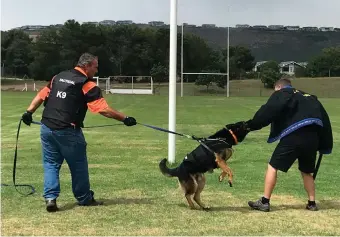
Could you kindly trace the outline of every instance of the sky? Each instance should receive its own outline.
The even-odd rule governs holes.
[[[215,24],[222,27],[229,26],[235,26],[236,24],[263,25],[268,25],[277,24],[284,25],[315,26],[319,27],[323,26],[340,27],[340,0],[178,0],[178,12],[177,19],[178,25],[184,22],[197,25],[206,24]],[[109,20],[131,20],[137,23],[146,23],[150,21],[163,21],[169,24],[170,16],[170,0],[53,0],[1,0],[1,30],[6,30],[25,25],[41,25],[62,24],[69,19],[73,19],[79,22]]]

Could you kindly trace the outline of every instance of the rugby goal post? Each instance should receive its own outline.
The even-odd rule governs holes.
[[[106,94],[139,94],[150,95],[154,94],[154,91],[153,80],[152,76],[111,76],[106,78],[94,77],[95,78],[97,82],[97,86],[104,90]]]

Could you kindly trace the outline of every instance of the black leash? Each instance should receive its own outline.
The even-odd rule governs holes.
[[[313,179],[315,180],[320,166],[323,155],[322,153],[319,153],[319,156],[315,170],[313,174]]]
[[[13,173],[13,186],[14,186],[17,192],[21,194],[26,196],[34,194],[36,192],[35,188],[31,185],[27,184],[16,184],[16,169],[18,153],[18,145],[19,137],[21,126],[22,119],[20,119],[17,131],[16,141],[16,145],[14,154]],[[170,133],[184,137],[197,141],[206,148],[206,149],[214,154],[215,152],[204,143],[204,141],[211,140],[220,140],[218,139],[198,138],[194,136],[175,132],[169,130],[154,126],[141,123],[136,123],[143,126],[151,128],[156,130],[165,132]],[[99,125],[84,127],[85,128],[91,128],[108,127],[122,125],[124,124],[107,124],[105,125]],[[17,187],[28,187],[32,190],[31,191],[27,193],[23,193],[18,190]],[[30,123],[38,125],[42,125],[42,122],[33,121]],[[6,184],[1,184],[1,186],[12,186],[12,185]]]
[[[36,191],[34,187],[34,186],[27,184],[17,184],[16,181],[16,169],[17,165],[18,149],[18,144],[20,131],[21,127],[22,119],[20,119],[17,130],[16,141],[16,143],[14,155],[13,172],[12,175],[13,181],[13,185],[7,184],[2,184],[0,185],[6,187],[10,186],[14,186],[17,192],[25,196],[31,195],[35,193]],[[122,125],[124,124],[107,124],[105,125],[99,125],[84,127],[85,128],[94,128],[105,127]],[[29,193],[24,193],[20,191],[19,190],[17,187],[28,187],[31,191],[27,192]],[[32,124],[41,125],[43,124],[41,122],[33,121],[32,121]]]
[[[35,189],[32,185],[26,184],[16,184],[16,172],[17,154],[18,154],[17,150],[18,146],[19,134],[21,126],[22,119],[20,119],[17,131],[16,139],[16,143],[14,155],[13,173],[12,178],[13,176],[13,185],[18,193],[19,193],[23,195],[27,195],[27,196],[32,194],[35,193]],[[28,187],[32,190],[28,193],[23,193],[18,190],[17,187]],[[1,186],[10,186],[12,185],[6,184],[1,184]]]
[[[100,125],[88,126],[83,127],[85,128],[96,128],[105,127],[120,126],[124,124],[106,124],[104,125]],[[42,124],[41,122],[33,121],[32,122],[32,123],[38,125],[42,125]]]
[[[209,151],[214,154],[215,152],[204,143],[204,141],[210,140],[210,141],[214,140],[218,140],[221,141],[220,139],[204,138],[197,138],[196,136],[190,135],[179,133],[162,128],[150,125],[139,123],[137,124],[139,124],[156,130],[165,132],[170,133],[184,137],[195,140],[197,141]],[[223,142],[227,143],[224,141],[223,141]]]

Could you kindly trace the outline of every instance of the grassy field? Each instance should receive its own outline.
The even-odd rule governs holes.
[[[24,198],[11,187],[1,187],[1,201],[2,235],[37,235],[41,236],[66,235],[188,235],[340,235],[340,202],[339,193],[340,173],[339,169],[340,163],[338,146],[340,142],[340,99],[322,99],[333,123],[333,132],[335,141],[333,154],[324,157],[316,182],[317,192],[317,202],[320,208],[319,212],[310,212],[304,209],[307,199],[296,163],[287,174],[279,173],[277,186],[271,201],[272,211],[268,213],[252,211],[247,204],[248,200],[255,200],[262,195],[264,175],[268,160],[276,144],[266,144],[269,127],[249,134],[242,144],[234,147],[235,153],[229,163],[235,174],[234,186],[230,188],[226,182],[218,183],[219,170],[207,175],[207,184],[201,199],[212,207],[212,211],[190,210],[175,178],[164,177],[159,171],[158,164],[163,157],[167,157],[167,134],[141,126],[128,127],[120,126],[84,130],[88,145],[88,155],[91,184],[97,199],[105,201],[105,206],[95,207],[80,207],[76,205],[71,189],[70,174],[66,162],[61,169],[61,194],[58,200],[61,212],[47,214],[42,196],[43,172],[41,160],[41,149],[39,137],[39,126],[35,125],[28,127],[23,125],[20,136],[17,170],[17,182],[33,184],[37,192],[33,195]],[[267,97],[229,98],[214,96],[192,96],[177,99],[177,131],[198,136],[207,136],[228,123],[249,119],[262,103],[266,101]],[[19,119],[34,96],[33,92],[3,92],[1,96],[1,182],[11,184],[16,131]],[[157,96],[110,95],[106,97],[112,106],[136,118],[139,122],[167,128],[168,114],[168,96]],[[180,137],[176,137],[176,161],[180,162],[186,154],[196,147],[199,143]],[[85,121],[86,126],[116,123],[98,115],[89,113]],[[41,108],[34,115],[34,120],[40,120]]]

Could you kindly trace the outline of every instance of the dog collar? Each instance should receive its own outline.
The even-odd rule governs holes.
[[[235,143],[236,146],[238,143],[237,137],[235,135],[232,131],[232,130],[229,129],[230,134],[233,136]]]

